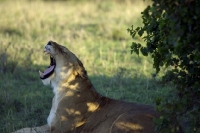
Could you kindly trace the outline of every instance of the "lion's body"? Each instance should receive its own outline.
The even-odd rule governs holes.
[[[86,72],[82,64],[77,57],[66,48],[51,41],[50,52],[51,56],[53,56],[56,61],[56,67],[52,75],[46,79],[42,80],[45,85],[50,84],[52,87],[55,95],[52,101],[52,107],[49,116],[47,120],[48,124],[45,129],[41,130],[43,131],[55,133],[119,133],[123,133],[127,132],[134,133],[153,133],[154,129],[153,118],[159,116],[152,106],[133,103],[129,103],[115,100],[102,96],[96,92],[88,77]],[[30,132],[29,128],[26,132]],[[23,130],[19,130],[18,132]]]

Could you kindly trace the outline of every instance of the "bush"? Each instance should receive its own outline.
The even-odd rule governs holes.
[[[133,42],[131,48],[131,52],[134,52],[139,55],[141,53],[146,56],[149,55],[153,58],[154,62],[153,66],[158,73],[161,67],[166,66],[171,68],[163,78],[163,81],[166,83],[171,81],[175,86],[176,90],[174,90],[173,95],[164,99],[158,97],[156,100],[157,109],[162,115],[159,119],[155,120],[157,125],[156,130],[157,132],[168,133],[170,132],[175,133],[184,132],[188,133],[195,132],[200,132],[200,114],[199,116],[200,108],[200,41],[200,22],[199,24],[200,16],[200,0],[152,0],[153,2],[152,6],[148,6],[142,13],[142,17],[144,26],[143,27],[129,28],[128,31],[133,38],[138,34],[145,42],[147,46],[143,46],[139,43]]]

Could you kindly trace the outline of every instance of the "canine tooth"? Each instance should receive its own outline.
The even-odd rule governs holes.
[[[39,69],[39,73],[41,77],[45,76],[43,74]]]

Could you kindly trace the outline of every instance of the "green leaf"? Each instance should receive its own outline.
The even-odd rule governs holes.
[[[138,31],[138,35],[141,37],[143,35],[144,31],[144,29],[142,29]]]
[[[135,52],[138,56],[139,54],[139,50],[141,46],[141,44],[139,43],[132,42],[131,49],[131,53]]]
[[[146,47],[141,47],[140,52],[141,50],[141,52],[144,56],[148,56],[148,51]]]

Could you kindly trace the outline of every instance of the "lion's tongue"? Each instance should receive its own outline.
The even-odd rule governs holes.
[[[41,79],[45,79],[49,77],[53,72],[55,68],[55,65],[52,65],[48,67],[42,74],[44,76],[40,76]]]
[[[43,73],[44,76],[52,72],[53,70],[54,72],[55,65],[51,65],[53,66],[49,66]]]

